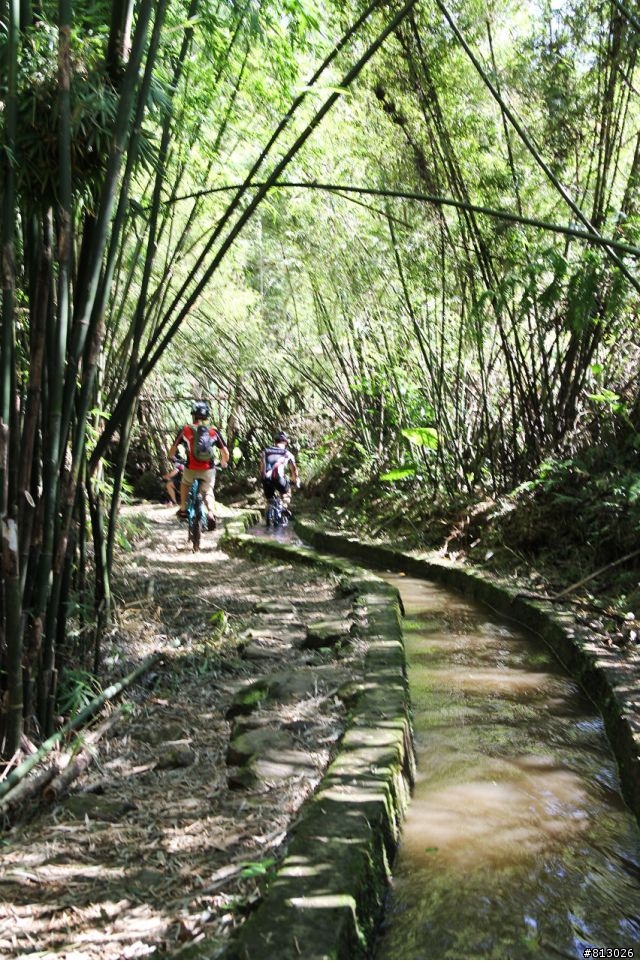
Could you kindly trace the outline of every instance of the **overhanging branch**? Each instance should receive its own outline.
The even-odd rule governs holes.
[[[534,228],[564,235],[603,247],[611,248],[630,255],[640,259],[640,247],[604,236],[597,232],[569,225],[565,226],[537,218],[528,217],[508,211],[437,195],[401,189],[372,188],[352,185],[327,183],[316,181],[279,181],[271,184],[271,189],[306,189],[326,191],[344,195],[358,195],[411,200],[460,209],[515,224]],[[237,190],[239,185],[231,184],[199,191],[195,194],[172,198],[171,203],[189,199],[195,196]],[[253,187],[265,187],[267,182],[254,182]],[[376,213],[386,216],[386,212],[374,209]]]

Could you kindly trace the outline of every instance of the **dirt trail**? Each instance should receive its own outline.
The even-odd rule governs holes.
[[[67,798],[52,807],[41,807],[4,833],[0,877],[0,956],[70,959],[169,958],[184,944],[205,937],[225,939],[259,897],[260,882],[281,853],[286,830],[320,778],[341,734],[346,708],[336,695],[342,684],[361,675],[361,652],[356,641],[332,652],[302,648],[308,622],[351,616],[350,605],[336,578],[279,562],[259,564],[225,554],[219,547],[219,532],[205,536],[200,554],[190,553],[185,532],[171,511],[160,506],[129,508],[129,521],[144,519],[147,531],[132,553],[122,554],[116,588],[121,611],[118,625],[104,646],[110,674],[124,675],[154,650],[164,653],[160,663],[129,696],[125,712],[99,747],[95,763]],[[280,761],[247,774],[228,745],[242,731],[267,742],[273,734]],[[237,692],[252,681],[277,672],[280,696],[260,704],[249,716],[230,721],[227,714]]]

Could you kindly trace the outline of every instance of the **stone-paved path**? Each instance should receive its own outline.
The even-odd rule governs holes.
[[[325,769],[343,729],[345,708],[338,695],[343,683],[360,677],[362,664],[357,642],[316,650],[304,648],[309,623],[329,620],[349,623],[351,605],[336,577],[281,562],[259,563],[227,555],[219,546],[220,532],[205,535],[200,554],[190,552],[185,531],[170,509],[151,505],[127,508],[129,525],[144,520],[145,532],[132,553],[122,553],[115,589],[120,607],[119,623],[104,645],[108,680],[127,673],[154,650],[162,651],[162,662],[125,697],[126,709],[98,748],[94,766],[62,802],[27,812],[29,818],[8,828],[3,835],[0,868],[0,955],[7,958],[72,959],[169,958],[183,946],[203,938],[225,940],[258,896],[261,883],[281,852],[285,832]],[[232,706],[239,692],[254,684],[258,693],[252,711]]]

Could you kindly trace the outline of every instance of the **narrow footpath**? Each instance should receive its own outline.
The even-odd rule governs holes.
[[[222,946],[253,905],[303,801],[313,792],[344,729],[346,709],[337,692],[362,674],[362,650],[349,633],[354,613],[339,576],[280,561],[255,562],[227,555],[219,546],[220,532],[205,535],[201,552],[194,555],[171,509],[150,505],[127,508],[127,528],[144,528],[131,551],[121,553],[116,589],[120,621],[103,644],[108,681],[124,676],[153,652],[162,652],[161,661],[111,708],[112,727],[96,746],[94,764],[60,801],[23,810],[4,830],[0,880],[0,956],[77,961],[91,959],[169,958],[203,939]]]

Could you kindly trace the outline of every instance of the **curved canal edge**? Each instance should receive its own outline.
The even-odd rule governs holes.
[[[410,708],[398,593],[374,574],[348,563],[346,559],[378,569],[399,571],[445,584],[541,637],[599,708],[618,763],[623,791],[635,816],[640,820],[640,736],[639,663],[630,664],[628,672],[620,669],[613,656],[578,628],[569,612],[558,611],[553,605],[521,598],[512,586],[481,572],[429,555],[407,554],[389,547],[350,538],[296,520],[296,532],[314,548],[293,546],[274,539],[247,536],[246,526],[257,521],[258,515],[248,513],[226,525],[225,546],[231,550],[322,566],[342,574],[368,617],[365,638],[369,644],[365,681],[357,694],[339,751],[312,798],[305,804],[290,835],[287,854],[256,911],[245,921],[222,955],[211,954],[215,946],[205,941],[180,954],[179,958],[367,958],[381,914],[413,778],[415,762],[411,740]]]
[[[375,575],[338,559],[272,539],[252,537],[244,533],[246,525],[257,520],[251,513],[227,524],[221,547],[257,557],[268,556],[323,567],[342,576],[345,588],[354,593],[354,608],[362,612],[357,634],[366,644],[364,679],[349,694],[349,721],[335,757],[313,795],[304,805],[288,838],[287,853],[254,913],[241,925],[221,956],[218,943],[203,941],[179,954],[178,958],[366,958],[381,919],[390,876],[390,869],[399,841],[401,825],[410,797],[415,768],[399,596],[396,590]]]
[[[296,529],[301,537],[316,548],[358,561],[374,568],[393,570],[439,582],[488,607],[501,617],[537,635],[547,644],[569,673],[582,687],[602,715],[607,735],[617,761],[622,791],[627,803],[640,824],[640,654],[630,654],[627,663],[621,666],[619,654],[605,648],[576,623],[571,612],[559,609],[551,603],[526,599],[509,583],[483,572],[428,554],[404,553],[393,548],[322,530],[308,523],[296,522]]]

